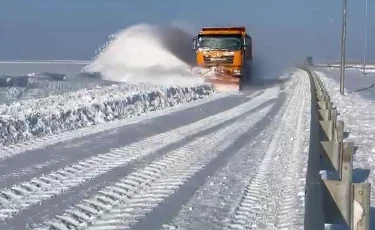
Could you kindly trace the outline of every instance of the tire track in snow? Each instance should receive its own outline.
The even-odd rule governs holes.
[[[274,99],[268,101],[240,116],[220,124],[205,131],[188,137],[177,143],[172,144],[167,147],[149,155],[141,159],[138,159],[122,167],[118,167],[78,187],[75,187],[53,199],[44,201],[42,205],[38,206],[34,206],[22,212],[22,213],[7,221],[5,226],[0,224],[0,228],[3,227],[10,230],[22,229],[27,228],[27,229],[34,228],[47,220],[51,219],[55,216],[61,214],[61,211],[67,209],[71,206],[78,203],[82,200],[95,194],[101,189],[117,181],[119,177],[123,177],[129,174],[138,168],[144,167],[150,164],[155,160],[159,158],[164,154],[172,150],[185,145],[195,139],[209,134],[226,126],[231,124],[247,115],[252,114],[261,109],[273,103]],[[29,220],[33,220],[33,222],[29,224]]]
[[[83,137],[110,130],[116,128],[125,126],[131,124],[143,122],[150,119],[168,114],[174,112],[194,107],[195,106],[217,100],[221,98],[230,96],[230,94],[222,93],[224,94],[216,94],[206,98],[191,102],[187,103],[180,104],[175,106],[160,110],[153,111],[142,115],[141,116],[131,117],[121,120],[117,120],[103,123],[92,126],[85,127],[70,131],[63,132],[55,135],[49,135],[36,139],[26,142],[19,143],[7,146],[0,146],[0,161],[4,160],[22,153],[29,151],[43,148],[59,143],[68,141],[77,138]]]
[[[241,135],[233,145],[221,154],[224,159],[226,156],[228,162],[224,160],[211,162],[212,168],[211,173],[203,173],[207,179],[198,184],[199,178],[205,177],[201,175],[194,180],[194,185],[187,186],[185,183],[180,190],[185,186],[189,188],[192,194],[187,197],[186,192],[175,199],[170,201],[169,207],[164,207],[160,214],[154,216],[152,222],[139,224],[134,229],[144,229],[151,225],[156,229],[160,225],[160,229],[222,229],[229,221],[228,215],[240,201],[243,191],[246,187],[248,179],[253,177],[258,167],[262,160],[264,154],[263,150],[267,148],[270,142],[265,141],[269,135],[274,133],[279,126],[282,115],[285,111],[288,104],[287,102],[290,97],[285,92],[277,100],[274,106],[266,116],[268,118],[263,120],[253,127],[249,132]],[[176,205],[183,203],[183,207]],[[160,219],[168,221],[157,221]],[[165,216],[169,214],[169,218]]]
[[[302,95],[300,96],[301,106],[295,106],[295,111],[299,111],[295,115],[294,113],[287,124],[291,124],[288,128],[288,132],[292,133],[291,140],[286,143],[290,145],[288,147],[291,151],[286,150],[291,154],[284,158],[284,164],[279,164],[285,173],[282,178],[279,175],[279,180],[282,181],[282,193],[278,193],[280,202],[278,204],[276,223],[276,227],[280,229],[303,229],[304,225],[304,206],[305,184],[307,165],[309,139],[311,114],[310,107],[311,102],[309,97],[310,93],[309,76],[305,72],[305,76],[301,76],[302,84],[298,89]],[[296,121],[296,123],[290,122],[292,121]]]
[[[81,200],[94,194],[104,187],[116,182],[118,178],[128,175],[136,169],[142,167],[144,167],[160,157],[167,152],[185,145],[196,138],[201,137],[213,132],[233,123],[237,120],[241,119],[248,114],[252,114],[268,105],[272,104],[274,100],[272,99],[249,111],[239,117],[234,118],[210,129],[192,136],[190,136],[177,143],[171,145],[145,157],[134,161],[122,167],[118,167],[111,171],[93,179],[82,185],[74,188],[65,193],[58,196],[53,199],[42,202],[44,204],[40,206],[34,206],[28,209],[11,219],[7,221],[6,226],[9,230],[14,229],[22,229],[29,226],[28,220],[32,219],[33,221],[32,227],[38,226],[38,225],[46,220],[52,219],[56,215],[61,214],[61,210],[67,209],[71,206],[81,201]],[[2,226],[0,222],[0,229]]]
[[[44,200],[50,199],[58,195],[97,177],[117,167],[123,166],[137,159],[153,153],[163,148],[172,143],[180,141],[193,133],[197,133],[241,115],[262,104],[265,100],[274,98],[278,91],[277,87],[272,89],[266,90],[264,94],[234,108],[183,127],[158,135],[157,135],[121,148],[117,148],[107,153],[98,155],[51,173],[29,181],[15,185],[8,189],[0,190],[0,219],[9,219],[19,212],[39,203]]]
[[[58,161],[52,160],[53,161],[44,162],[39,164],[35,164],[31,166],[22,168],[21,170],[7,174],[1,174],[0,177],[0,182],[17,179],[18,178],[28,175],[33,172],[40,170],[45,167],[51,166],[52,165],[58,163]],[[8,161],[7,164],[9,164]]]
[[[234,107],[249,99],[232,95],[224,98],[195,106],[195,107],[170,113],[134,124],[129,124],[124,127],[116,128],[103,132],[61,143],[41,149],[29,151],[7,159],[0,163],[0,175],[4,175],[0,180],[0,188],[8,187],[15,183],[30,179],[41,174],[46,174],[80,160],[97,154],[101,152],[106,152],[113,148],[120,147],[144,139],[153,135],[165,132],[194,122],[207,117]],[[27,174],[23,174],[25,167],[30,169]],[[251,95],[256,96],[257,94]],[[38,166],[45,165],[42,167]]]
[[[264,117],[266,113],[273,106],[268,106],[252,115],[248,115],[245,119],[241,119],[235,122],[235,123],[206,136],[198,138],[186,145],[168,153],[159,160],[144,168],[138,170],[113,185],[107,187],[101,191],[95,196],[85,200],[71,209],[67,210],[65,214],[56,217],[56,221],[52,221],[49,226],[53,229],[65,229],[79,226],[91,229],[110,229],[127,228],[137,222],[139,218],[143,217],[166,198],[173,194],[186,180],[202,169],[212,160],[217,157],[217,153],[232,143],[234,139],[246,131]]]
[[[301,210],[301,202],[297,201],[305,195],[299,192],[305,188],[296,189],[301,182],[297,179],[302,179],[305,177],[296,178],[296,173],[299,167],[304,167],[305,161],[300,160],[305,157],[301,154],[308,155],[302,149],[301,143],[298,138],[308,137],[308,131],[303,130],[304,124],[308,127],[309,120],[303,120],[302,113],[308,111],[306,100],[306,95],[309,91],[305,90],[308,78],[298,78],[298,83],[295,88],[294,93],[282,118],[281,124],[273,137],[270,145],[255,176],[250,182],[244,192],[241,200],[236,209],[231,222],[227,227],[229,229],[274,229],[290,227],[297,221],[297,217],[296,208]],[[306,148],[308,143],[304,140],[303,146]],[[290,136],[284,135],[291,132]],[[301,98],[303,101],[301,107]]]

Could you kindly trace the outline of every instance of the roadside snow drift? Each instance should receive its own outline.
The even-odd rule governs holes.
[[[107,86],[119,83],[103,80],[102,80],[98,74],[79,72],[84,66],[90,63],[89,62],[70,60],[51,60],[49,61],[0,61],[0,104],[9,103],[20,100],[47,97],[51,95],[56,95],[75,91],[83,89],[95,88],[97,86]]]
[[[35,99],[14,103],[9,106],[4,106],[0,107],[0,145],[6,145],[20,142],[47,135],[60,133],[61,131],[73,130],[103,122],[141,115],[143,113],[170,107],[183,103],[197,100],[214,93],[214,89],[208,85],[204,85],[192,87],[160,87],[136,84],[128,84],[126,85],[118,85],[88,90],[85,89],[61,95],[57,95],[39,99]]]
[[[152,25],[140,24],[128,28],[110,36],[111,40],[107,43],[101,52],[92,63],[85,67],[83,71],[94,72],[98,72],[102,75],[103,79],[120,82],[141,82],[169,86],[175,85],[182,86],[189,86],[203,84],[203,79],[199,77],[191,71],[191,65],[193,60],[194,54],[190,49],[190,43],[193,36],[190,35],[180,29],[172,27],[168,28],[164,28]]]
[[[0,75],[0,104],[13,102],[21,100],[41,98],[75,91],[82,89],[90,89],[99,86],[108,86],[118,84],[118,83],[100,79],[100,77],[93,74],[87,73],[66,74],[51,72],[33,73],[35,72],[24,75],[18,75],[14,76],[10,75]],[[13,68],[17,69],[17,67],[21,66],[21,63],[17,63]],[[42,70],[48,68],[47,64],[43,67],[38,67]]]

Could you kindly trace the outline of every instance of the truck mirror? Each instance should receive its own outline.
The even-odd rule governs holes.
[[[245,48],[247,44],[246,43],[246,38],[244,38],[243,41],[243,45]]]
[[[195,36],[192,41],[192,50],[196,50],[197,44],[197,36]]]

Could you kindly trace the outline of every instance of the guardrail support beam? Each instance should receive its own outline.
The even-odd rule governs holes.
[[[323,141],[332,141],[334,136],[334,124],[331,120],[327,121],[321,120],[319,121],[321,130],[320,136]]]
[[[321,143],[323,150],[322,161],[322,165],[321,170],[334,171],[339,172],[340,170],[340,143],[336,142],[326,141],[321,141]]]
[[[340,120],[336,122],[336,141],[342,142],[344,138],[344,121],[342,121]]]

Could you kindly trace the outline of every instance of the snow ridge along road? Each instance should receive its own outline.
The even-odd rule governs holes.
[[[171,107],[176,105],[201,99],[216,92],[210,85],[203,85],[187,87],[166,87],[153,86],[142,84],[127,84],[125,85],[117,85],[88,90],[81,90],[60,95],[55,95],[44,98],[27,100],[14,103],[10,105],[0,105],[0,145],[7,145],[17,143],[21,143],[33,139],[45,136],[73,130],[101,123],[134,116],[138,116],[144,113]]]
[[[279,123],[279,125],[274,134],[257,172],[246,188],[243,198],[239,204],[233,217],[233,222],[229,225],[229,229],[241,229],[244,227],[249,227],[257,229],[295,229],[303,227],[304,200],[304,189],[305,171],[307,163],[308,143],[309,124],[310,118],[310,102],[309,98],[310,92],[308,75],[300,73],[299,84],[296,88]]]

